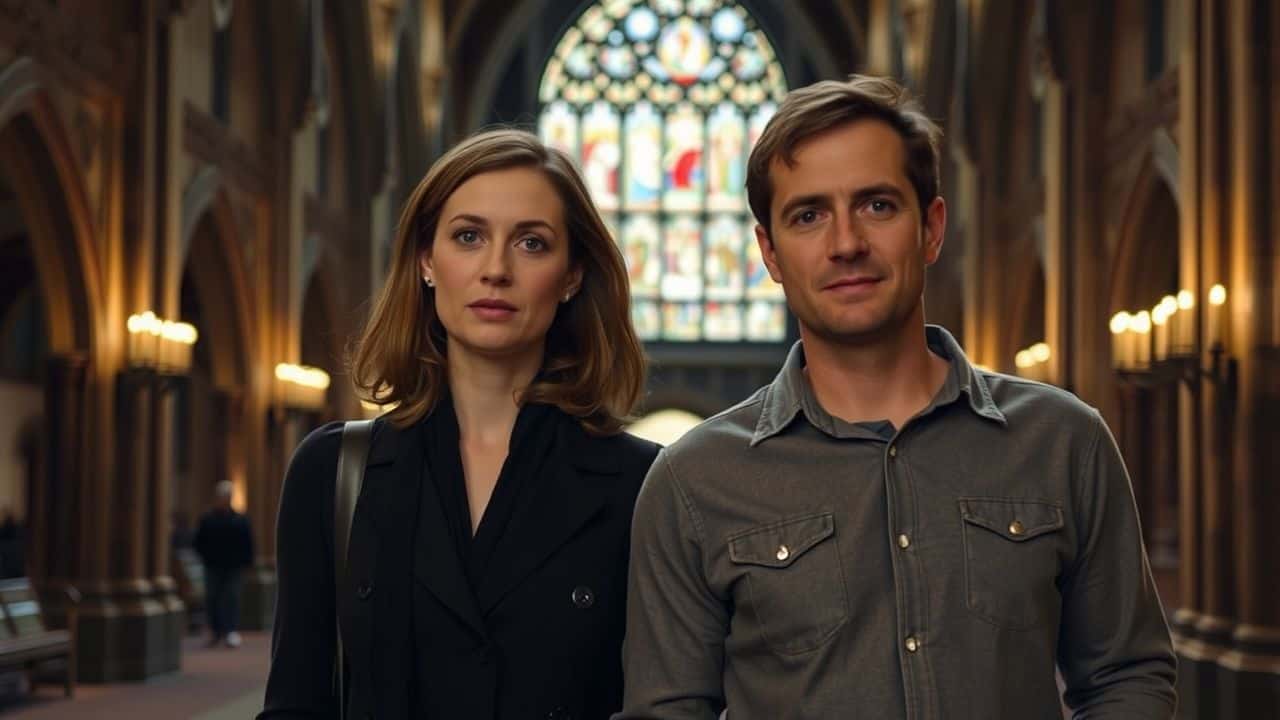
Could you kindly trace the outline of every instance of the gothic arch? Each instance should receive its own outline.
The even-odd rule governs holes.
[[[1128,194],[1120,224],[1118,238],[1113,256],[1108,313],[1149,307],[1159,300],[1161,295],[1176,289],[1168,286],[1168,276],[1171,272],[1176,280],[1179,263],[1180,244],[1179,240],[1180,208],[1178,199],[1177,150],[1165,131],[1157,131],[1152,140],[1141,170]]]
[[[30,57],[16,60],[0,74],[0,162],[14,181],[9,183],[23,210],[24,220],[31,237],[31,248],[43,292],[50,352],[57,354],[79,352],[90,353],[97,348],[97,331],[101,322],[100,287],[93,242],[93,225],[87,194],[80,180],[83,174],[50,94],[41,69]]]
[[[476,81],[456,90],[459,94],[452,97],[456,124],[451,128],[456,134],[464,135],[490,121],[489,111],[502,88],[503,81],[515,69],[517,59],[524,60],[520,81],[528,95],[529,106],[523,109],[531,122],[537,107],[536,92],[543,68],[565,28],[570,27],[595,0],[580,0],[571,4],[554,0],[516,0],[512,2],[478,0],[467,5],[462,16],[450,28],[448,44],[451,67],[465,67],[475,74]],[[774,46],[787,78],[794,86],[837,76],[850,69],[836,60],[830,46],[807,47],[791,42],[791,38],[823,38],[827,37],[811,16],[796,3],[768,3],[757,0],[737,0],[755,18]],[[491,20],[500,17],[496,30]],[[460,54],[465,47],[469,55]]]
[[[249,306],[248,286],[244,276],[244,264],[240,248],[239,231],[232,206],[216,170],[206,168],[198,173],[185,192],[183,199],[182,229],[183,267],[191,273],[207,327],[197,328],[206,338],[217,338],[209,344],[214,384],[221,389],[240,389],[248,384],[254,355],[253,324]]]

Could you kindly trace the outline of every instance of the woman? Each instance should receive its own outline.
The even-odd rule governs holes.
[[[630,320],[625,265],[568,157],[523,131],[501,130],[476,135],[440,158],[413,193],[399,223],[393,268],[353,358],[352,373],[359,390],[395,410],[377,421],[351,528],[345,586],[337,588],[345,662],[347,718],[513,719],[518,718],[605,718],[622,704],[621,649],[630,522],[634,500],[658,446],[619,431],[644,388],[644,355]],[[278,594],[271,669],[262,719],[336,716],[333,542],[335,475],[342,425],[335,423],[313,432],[298,448],[286,475],[278,523]]]

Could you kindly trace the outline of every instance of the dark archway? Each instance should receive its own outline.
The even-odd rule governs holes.
[[[1117,438],[1129,468],[1154,575],[1165,607],[1179,607],[1179,521],[1180,431],[1179,414],[1180,388],[1176,379],[1169,383],[1150,387],[1126,386],[1120,387],[1121,423]],[[1176,166],[1176,151],[1156,142],[1129,198],[1117,246],[1109,298],[1111,313],[1151,308],[1165,295],[1175,295],[1182,285],[1179,275],[1180,224],[1175,179],[1168,170]]]
[[[43,71],[30,58],[20,58],[0,73],[0,177],[7,188],[7,223],[22,239],[9,248],[26,258],[6,270],[16,274],[3,284],[8,291],[23,287],[9,301],[28,297],[26,310],[16,311],[6,332],[23,323],[41,337],[37,349],[27,348],[27,379],[41,388],[42,409],[38,445],[24,444],[28,480],[26,572],[40,590],[50,590],[45,579],[83,577],[104,570],[105,553],[93,545],[91,527],[81,508],[95,499],[85,493],[104,487],[99,481],[92,489],[87,471],[99,454],[99,440],[86,430],[99,406],[91,392],[102,308],[88,199],[81,183],[82,174],[59,114],[45,86]],[[51,622],[61,623],[61,607],[53,607]]]

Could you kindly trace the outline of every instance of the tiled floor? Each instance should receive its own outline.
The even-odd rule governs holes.
[[[202,638],[189,638],[185,641],[182,671],[137,684],[97,685],[79,685],[74,699],[64,699],[60,686],[43,685],[35,693],[19,699],[10,697],[0,700],[0,716],[24,720],[119,720],[139,718],[149,720],[250,720],[261,707],[262,694],[269,662],[270,635],[266,633],[244,633],[244,645],[240,649],[205,648]]]

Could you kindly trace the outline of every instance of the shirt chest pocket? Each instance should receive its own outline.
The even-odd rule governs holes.
[[[786,519],[729,536],[728,543],[730,560],[743,571],[747,602],[762,635],[772,649],[781,654],[797,654],[814,650],[827,642],[848,619],[847,595],[832,513],[827,512]]]
[[[1057,621],[1061,608],[1061,597],[1056,584],[1060,563],[1059,541],[1064,523],[1062,508],[1057,504],[1045,501],[996,498],[963,498],[959,501],[965,553],[965,581],[966,603],[969,610],[999,627],[1016,630],[1033,628]]]

